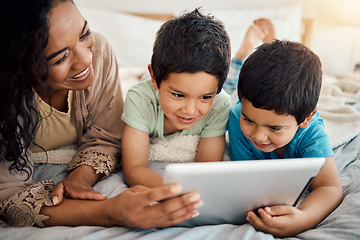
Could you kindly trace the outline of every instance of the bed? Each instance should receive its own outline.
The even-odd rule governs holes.
[[[360,239],[360,111],[360,75],[355,73],[340,78],[324,74],[324,82],[318,108],[325,122],[326,130],[330,137],[343,189],[343,200],[339,207],[315,228],[288,239]],[[189,228],[176,226],[163,229],[140,230],[121,227],[114,227],[110,228],[85,226],[79,227],[58,227],[40,228],[36,227],[20,228],[0,228],[0,239],[118,239],[122,240],[135,239],[142,239],[146,240],[155,239],[163,240],[168,239],[262,239],[275,239],[271,235],[258,232],[249,224],[237,225],[223,224]],[[113,47],[118,59],[124,96],[129,88],[138,82],[146,72],[146,67],[150,60],[152,44],[155,37],[155,33],[163,21],[106,10],[84,7],[80,7],[80,11],[84,14],[93,30],[101,33],[107,37]],[[274,9],[265,9],[221,10],[212,12],[216,17],[223,21],[229,33],[232,43],[232,52],[236,51],[247,28],[253,19],[260,17],[268,17],[274,21],[279,38],[299,41],[304,38],[301,34],[302,29],[301,8],[298,4]],[[35,156],[34,177],[37,181],[49,179],[57,182],[65,178],[66,163],[75,151],[73,146],[48,152],[49,163],[44,163],[45,159],[44,155],[39,154]],[[99,182],[94,186],[95,190],[112,197],[126,189],[122,173],[118,172]],[[148,166],[161,174],[166,163],[157,161],[150,161]],[[130,28],[128,22],[132,23]]]

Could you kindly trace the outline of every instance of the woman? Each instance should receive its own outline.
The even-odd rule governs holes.
[[[116,59],[109,45],[101,35],[92,33],[87,22],[71,0],[19,0],[6,2],[3,7],[1,32],[6,33],[1,39],[1,58],[7,61],[2,64],[0,79],[1,116],[0,125],[1,136],[0,159],[0,223],[4,226],[51,226],[60,225],[77,226],[81,225],[124,226],[142,228],[164,227],[179,223],[199,214],[194,208],[202,204],[197,192],[173,198],[180,192],[180,186],[174,185],[150,189],[139,186],[127,190],[113,198],[108,199],[100,193],[94,191],[92,187],[98,180],[110,174],[119,165],[123,124],[120,119],[123,103]],[[33,163],[31,159],[31,152],[55,149],[70,144],[77,144],[78,152],[69,163],[67,178],[55,185],[50,181],[36,182],[32,179]],[[162,201],[154,205],[154,201]],[[160,200],[172,198],[166,201]]]

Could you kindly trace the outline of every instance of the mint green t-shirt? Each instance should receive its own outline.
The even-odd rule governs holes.
[[[216,95],[212,108],[206,117],[198,121],[191,129],[179,131],[170,135],[163,136],[164,122],[164,114],[160,106],[159,96],[158,91],[153,89],[151,79],[139,83],[131,88],[128,92],[126,97],[122,119],[125,123],[132,127],[148,133],[150,138],[160,138],[166,140],[171,140],[174,136],[197,135],[202,138],[206,138],[224,135],[227,129],[227,124],[230,108],[230,97],[226,92],[222,91]]]

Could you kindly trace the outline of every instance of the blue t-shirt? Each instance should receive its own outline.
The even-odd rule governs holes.
[[[313,115],[307,128],[299,128],[291,141],[285,146],[285,158],[296,158],[319,157],[325,157],[334,156],[329,140],[328,136],[325,130],[323,121],[318,112]],[[243,133],[240,127],[241,107],[241,103],[239,102],[231,109],[228,123],[228,127],[230,147],[230,156],[231,160],[246,160],[269,159],[279,159],[275,151],[269,152],[263,152],[257,149],[253,144]]]

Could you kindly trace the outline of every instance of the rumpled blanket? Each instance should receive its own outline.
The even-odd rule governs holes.
[[[360,133],[360,81],[355,78],[337,78],[324,74],[323,83],[317,108],[319,110],[320,114],[324,121],[325,129],[328,134],[332,148],[335,148],[347,142]]]
[[[155,239],[160,240],[178,240],[199,239],[216,240],[221,239],[232,240],[236,240],[240,239],[245,240],[272,240],[279,239],[267,234],[258,232],[249,224],[238,225],[226,224],[219,225],[201,226],[192,228],[180,227],[171,227],[163,229],[157,229],[143,230],[120,227],[114,227],[110,228],[85,226],[77,227],[55,227],[39,228],[35,227],[25,228],[4,228],[0,227],[0,238],[5,240],[24,239],[43,240],[52,238],[61,239],[107,239],[130,240],[140,239],[147,240]],[[339,172],[344,194],[344,198],[340,206],[315,228],[290,238],[285,238],[288,240],[319,240],[360,239],[360,158],[359,154],[360,150],[360,134],[348,143],[340,146],[335,151],[335,159]],[[34,164],[34,177],[36,181],[40,181],[50,179],[57,183],[65,177],[67,164]],[[127,188],[124,182],[122,172],[112,174],[107,178],[100,181],[94,186],[95,190],[107,195],[110,198],[120,193]],[[162,162],[150,161],[149,167],[157,172],[161,173],[167,163]],[[238,183],[234,183],[234,185],[228,186],[223,186],[233,189]]]

